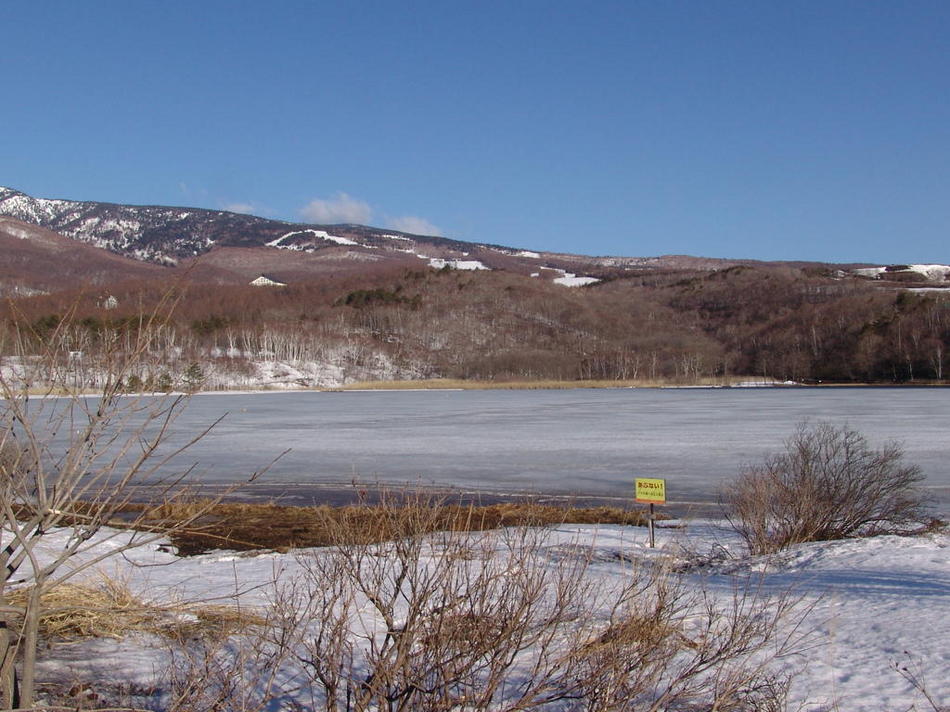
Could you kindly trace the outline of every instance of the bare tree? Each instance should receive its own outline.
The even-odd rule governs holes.
[[[128,339],[108,338],[95,366],[100,387],[95,393],[84,393],[63,364],[68,365],[68,319],[40,341],[32,334],[22,334],[18,342],[30,340],[40,345],[35,354],[23,354],[13,369],[0,370],[0,519],[0,607],[4,628],[0,638],[0,692],[5,706],[33,706],[38,635],[44,593],[106,558],[152,542],[174,527],[185,527],[207,509],[200,507],[182,520],[147,519],[144,512],[123,531],[106,528],[132,499],[139,485],[148,485],[152,497],[166,500],[189,496],[183,484],[189,470],[171,469],[173,459],[211,430],[190,434],[183,444],[171,446],[169,440],[174,422],[188,401],[184,394],[161,397],[124,395],[124,383],[149,358],[154,340],[173,304],[171,298],[155,311],[126,326]],[[29,589],[24,606],[8,606],[7,594],[12,587]],[[69,533],[50,546],[50,533],[64,527]],[[14,669],[18,659],[21,673],[18,698]],[[103,538],[114,539],[110,546],[103,546]]]

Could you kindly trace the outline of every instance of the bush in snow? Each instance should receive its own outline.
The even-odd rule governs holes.
[[[304,579],[286,583],[276,598],[285,617],[274,647],[294,641],[302,686],[314,695],[314,706],[333,712],[369,710],[472,711],[545,709],[568,710],[661,710],[714,709],[735,712],[782,710],[790,672],[777,662],[800,644],[798,637],[778,635],[782,622],[803,615],[791,596],[764,597],[753,587],[738,586],[732,601],[716,602],[659,566],[633,563],[623,581],[597,586],[589,575],[594,564],[590,550],[582,544],[554,543],[544,529],[517,527],[477,533],[432,530],[437,509],[422,502],[379,508],[387,529],[402,534],[387,542],[365,542],[343,522],[337,522],[339,545],[300,554]]]
[[[801,542],[829,540],[902,531],[924,519],[924,499],[918,486],[924,477],[919,468],[903,461],[903,450],[898,443],[888,443],[879,449],[872,449],[864,436],[851,428],[822,423],[815,426],[801,425],[785,445],[785,450],[769,457],[764,463],[750,467],[728,486],[723,498],[729,520],[753,554],[771,553]]]

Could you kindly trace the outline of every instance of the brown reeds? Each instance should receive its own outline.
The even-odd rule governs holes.
[[[178,502],[151,507],[136,505],[146,510],[143,521],[146,526],[150,521],[172,522],[193,517],[195,511],[207,511],[191,526],[173,530],[169,537],[181,555],[191,555],[214,549],[252,550],[261,549],[284,551],[295,548],[316,547],[341,544],[369,544],[417,534],[439,531],[477,531],[506,527],[524,526],[541,527],[562,524],[617,524],[631,526],[646,526],[646,518],[644,512],[612,507],[573,507],[523,502],[476,505],[455,504],[412,495],[384,495],[382,503],[335,507],[325,505],[309,507],[284,506],[275,504],[218,503],[210,507],[202,501]],[[381,512],[400,511],[398,516],[380,516]],[[426,532],[418,531],[419,521],[426,521]],[[345,542],[340,540],[341,532],[345,533]],[[418,516],[424,509],[425,517]]]

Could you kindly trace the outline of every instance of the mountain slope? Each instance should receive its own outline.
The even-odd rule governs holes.
[[[417,247],[435,252],[452,251],[464,252],[474,245],[440,237],[420,236],[356,225],[322,225],[298,224],[224,211],[160,206],[141,206],[36,198],[10,188],[0,187],[0,214],[38,225],[74,239],[142,260],[169,263],[203,254],[214,247],[268,247],[310,252],[340,246],[408,252]]]
[[[14,189],[0,187],[0,214],[37,225],[82,242],[143,261],[172,265],[202,256],[202,262],[241,263],[241,278],[254,271],[293,265],[295,273],[325,272],[333,262],[338,270],[344,264],[389,262],[461,269],[500,269],[547,279],[562,279],[561,284],[584,284],[584,276],[603,276],[634,270],[662,268],[707,270],[731,266],[739,261],[681,256],[649,257],[601,257],[532,251],[486,243],[474,243],[352,224],[332,225],[300,224],[223,211],[163,206],[137,206],[98,202],[36,198]],[[249,255],[204,257],[224,248],[264,248],[274,253],[255,269]],[[296,258],[275,256],[282,251]],[[300,259],[306,254],[317,258]]]
[[[125,281],[159,278],[167,273],[164,268],[118,255],[75,241],[44,228],[0,215],[0,254],[4,255],[0,263],[0,294],[23,294],[104,285]]]
[[[736,266],[770,264],[746,259],[725,259],[672,255],[653,257],[602,257],[533,251],[485,243],[474,243],[351,224],[325,225],[295,223],[224,211],[181,207],[124,205],[111,203],[37,198],[10,188],[0,187],[0,215],[36,225],[71,239],[133,259],[156,264],[190,266],[197,258],[202,278],[217,282],[246,282],[265,271],[284,281],[306,281],[334,273],[350,273],[383,268],[447,267],[464,270],[499,269],[568,286],[580,286],[646,271],[714,271]],[[945,282],[950,274],[950,267],[943,265],[903,265],[884,267],[853,264],[835,266],[861,277],[903,282]],[[804,262],[782,263],[786,267],[815,267],[826,272],[831,265]]]

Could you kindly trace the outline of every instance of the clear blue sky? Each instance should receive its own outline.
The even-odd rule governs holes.
[[[888,262],[950,262],[950,1],[776,1],[474,2],[133,1],[33,2],[4,3],[0,78],[0,183],[43,197],[237,209],[277,218],[429,229],[456,238],[546,250],[625,255],[689,254],[722,257]]]

